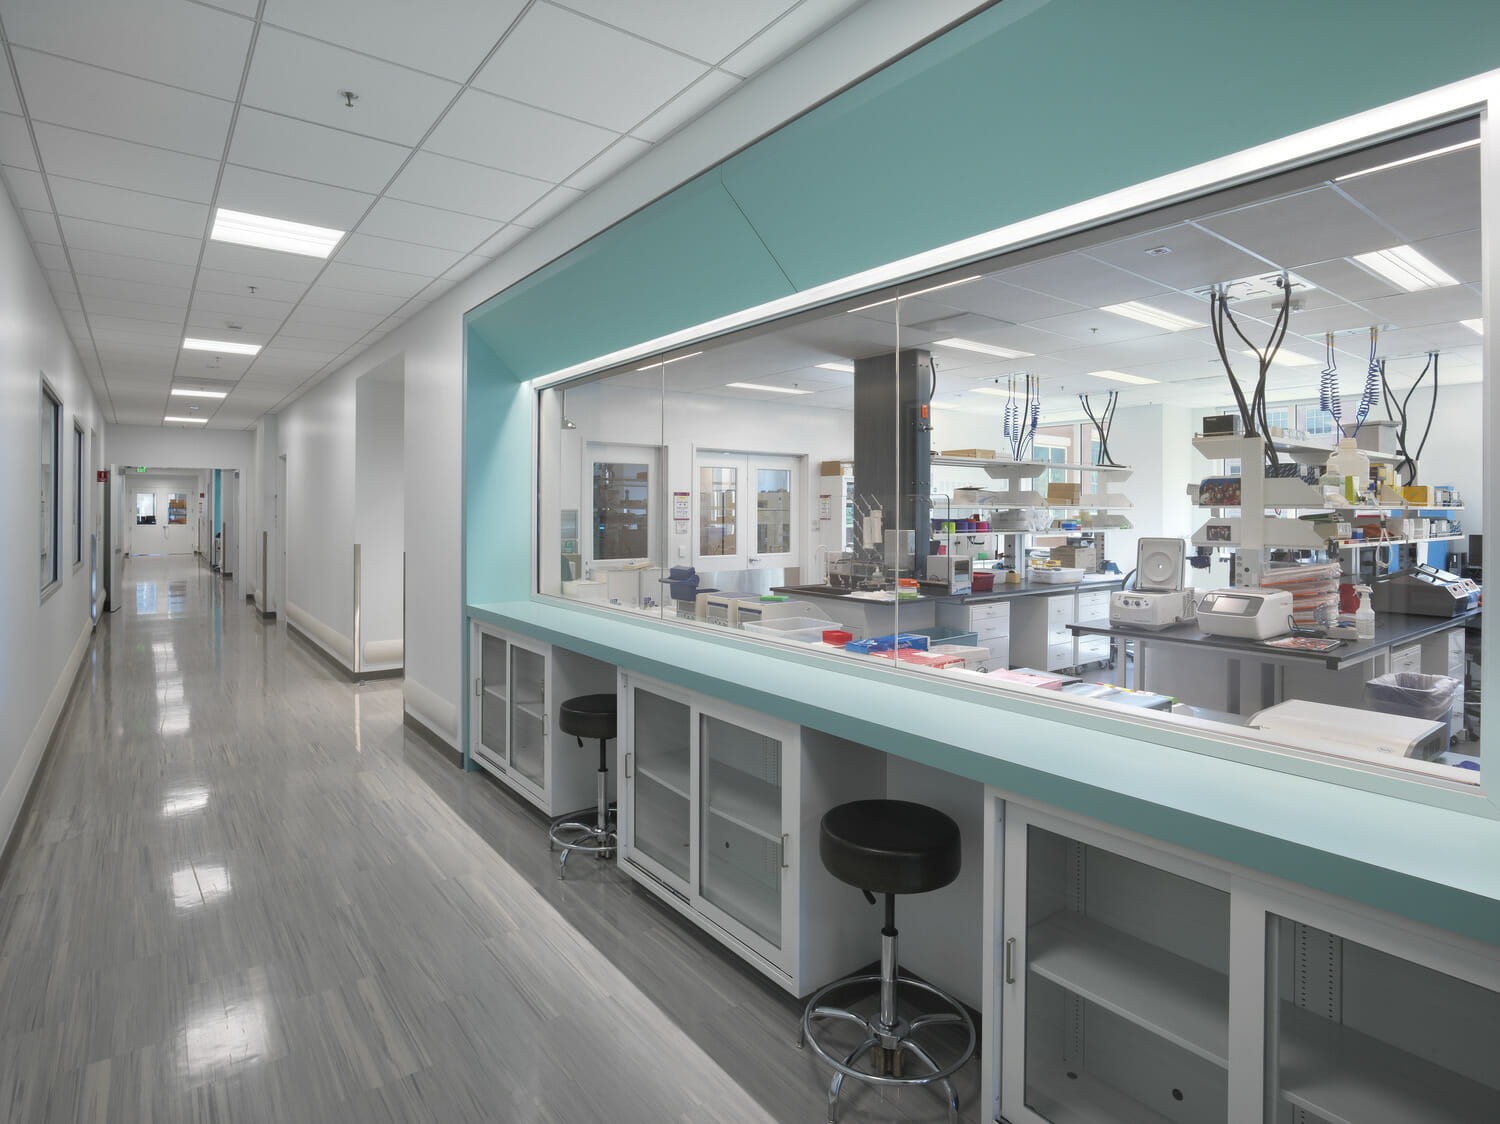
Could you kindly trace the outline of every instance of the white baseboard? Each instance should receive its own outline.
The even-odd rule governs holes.
[[[342,665],[352,669],[353,640],[319,620],[296,604],[286,600],[284,608],[287,621],[306,637],[326,652]]]
[[[460,749],[458,711],[456,707],[431,690],[408,676],[403,685],[405,711],[440,737],[455,750]]]
[[[22,749],[15,769],[0,790],[0,851],[8,844],[14,831],[27,795],[45,756],[45,752],[56,729],[73,684],[88,649],[94,625],[89,621],[82,630]]]

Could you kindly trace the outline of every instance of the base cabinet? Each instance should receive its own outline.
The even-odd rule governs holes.
[[[547,643],[471,622],[471,676],[470,753],[472,760],[550,816],[593,806],[596,800],[597,744],[579,747],[573,738],[556,735],[557,706],[565,699],[583,694],[615,692],[614,667]]]
[[[815,734],[805,740],[802,728],[651,679],[620,673],[620,866],[635,879],[790,991],[800,996],[878,956],[878,920],[848,906],[851,889],[833,881],[818,859],[817,830],[823,813],[835,804],[867,794],[870,770],[860,762],[870,751]]]
[[[1110,591],[1106,590],[1081,590],[1052,594],[1036,594],[1014,599],[1011,610],[1010,649],[1009,654],[1013,665],[1051,671],[1107,662],[1111,658],[1109,637],[1076,637],[1067,626],[1073,623],[1108,619]]]
[[[1380,1124],[1413,1121],[1471,1124],[1500,1119],[1500,950],[1080,819],[1004,799],[992,790],[998,914],[988,926],[991,954],[984,1082],[997,1120],[1062,1124],[1114,1121],[1186,1124]]]

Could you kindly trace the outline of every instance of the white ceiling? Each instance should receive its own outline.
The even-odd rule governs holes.
[[[880,295],[843,302],[846,310],[705,348],[703,353],[664,367],[668,390],[783,403],[785,409],[852,408],[852,375],[818,369],[815,364],[881,354],[899,347],[931,347],[936,364],[936,406],[1001,415],[1007,398],[974,392],[980,386],[1008,388],[1008,376],[1025,372],[1041,376],[1044,421],[1082,418],[1078,395],[1119,390],[1123,405],[1166,404],[1197,408],[1227,406],[1233,399],[1210,329],[1206,289],[1217,283],[1288,270],[1316,286],[1295,301],[1289,331],[1267,380],[1272,400],[1317,399],[1327,332],[1334,332],[1339,385],[1344,395],[1358,395],[1364,383],[1371,326],[1379,329],[1377,353],[1393,386],[1404,387],[1421,371],[1428,351],[1440,351],[1443,386],[1482,378],[1482,339],[1458,321],[1481,317],[1479,152],[1473,147],[1348,180],[1338,177],[1417,152],[1428,152],[1477,135],[1472,121],[1298,174],[1293,188],[1283,180],[1236,193],[1233,204],[1210,200],[1189,217],[1122,238],[1103,230],[1100,243],[1022,265],[982,265],[953,275],[983,274],[978,280],[861,309]],[[1353,255],[1408,243],[1458,280],[1457,284],[1408,293],[1350,259]],[[1136,301],[1197,321],[1198,328],[1172,332],[1100,310],[1102,305]],[[1231,306],[1251,342],[1264,346],[1275,318],[1269,299],[1237,301]],[[1023,359],[1003,360],[934,343],[953,336],[1032,353]],[[1253,388],[1259,363],[1233,335],[1230,359],[1242,385]],[[796,398],[728,387],[733,380],[812,391]],[[1156,380],[1152,385],[1128,385],[1090,375],[1104,369]],[[660,385],[662,374],[656,369],[621,376],[638,386]],[[1298,367],[1284,362],[1294,355],[1314,362]],[[909,283],[908,292],[931,287],[930,280]]]
[[[109,420],[156,425],[188,399],[168,404],[171,386],[227,390],[224,401],[194,400],[212,427],[246,428],[308,383],[360,352],[523,236],[766,68],[858,7],[861,0],[294,0],[0,0],[0,32],[9,74],[0,73],[0,168]],[[206,240],[218,206],[351,231],[327,262]],[[264,344],[255,360],[179,350],[184,335]],[[349,108],[339,91],[358,94]]]

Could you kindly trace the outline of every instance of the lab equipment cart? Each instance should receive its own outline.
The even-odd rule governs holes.
[[[472,760],[551,817],[594,805],[596,797],[597,752],[580,750],[570,737],[554,738],[557,706],[564,699],[585,694],[614,692],[615,668],[564,648],[471,622],[471,691],[470,752]]]
[[[1471,1124],[1500,1119],[1500,1075],[1492,1053],[1500,1027],[1500,950],[1106,825],[1015,800],[989,788],[994,908],[987,923],[985,1094],[996,1116],[1017,1124],[1105,1121],[1390,1124],[1411,1121]]]
[[[847,800],[879,795],[880,773],[867,767],[868,750],[687,690],[622,671],[619,676],[620,867],[635,880],[794,995],[803,994],[878,957],[878,943],[857,892],[835,881],[819,861],[817,835],[823,812]]]

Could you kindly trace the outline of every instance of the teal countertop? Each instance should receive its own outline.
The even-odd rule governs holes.
[[[1406,782],[1360,773],[1361,782],[1388,792],[1337,783],[1340,767],[1224,745],[1185,728],[1163,726],[1108,708],[1071,709],[1049,701],[975,690],[931,676],[833,659],[644,618],[539,599],[468,607],[471,618],[551,642],[622,667],[983,782],[1013,794],[1500,946],[1500,821],[1482,795],[1455,794],[1447,808],[1398,796]],[[1215,754],[1265,755],[1275,768]],[[1474,815],[1458,809],[1473,800]]]

